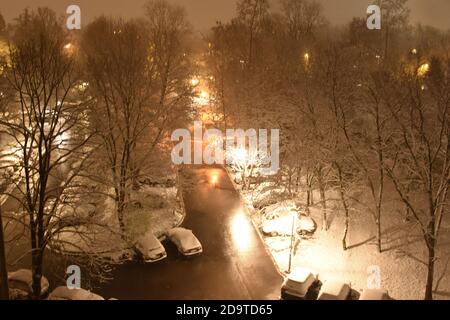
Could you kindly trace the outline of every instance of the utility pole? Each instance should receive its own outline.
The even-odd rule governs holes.
[[[293,213],[292,218],[291,234],[290,245],[289,260],[288,265],[288,269],[287,274],[291,273],[292,257],[294,243],[295,233],[294,235],[295,229],[295,221],[296,217]]]
[[[2,208],[0,204],[0,300],[8,300],[9,298],[8,278],[6,266],[6,259],[4,241],[4,233],[2,219]]]

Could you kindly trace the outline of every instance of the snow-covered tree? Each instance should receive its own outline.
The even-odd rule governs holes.
[[[450,79],[449,75],[450,63],[447,56],[441,57],[436,56],[430,59],[430,71],[426,75],[416,72],[412,74],[405,72],[398,77],[391,75],[386,75],[380,85],[383,89],[382,96],[396,125],[396,130],[392,132],[392,142],[389,149],[389,156],[385,165],[387,174],[394,185],[401,199],[409,210],[414,220],[418,223],[428,254],[428,258],[425,264],[427,268],[427,275],[425,293],[425,299],[433,299],[435,265],[438,258],[437,250],[443,223],[449,212],[450,162]]]
[[[73,56],[65,50],[67,39],[65,29],[52,10],[41,8],[36,11],[25,10],[18,18],[13,28],[8,64],[3,66],[7,79],[8,92],[17,102],[4,105],[0,122],[1,134],[8,137],[11,142],[1,155],[11,159],[4,167],[10,167],[15,174],[9,177],[8,183],[16,187],[10,191],[5,194],[20,203],[17,214],[11,218],[29,232],[31,260],[33,299],[40,298],[43,264],[46,248],[60,248],[59,234],[67,229],[90,224],[90,220],[74,215],[65,215],[65,206],[72,201],[71,190],[77,181],[90,152],[89,140],[91,136],[87,131],[85,117],[86,104],[81,100],[77,90],[78,74]]]

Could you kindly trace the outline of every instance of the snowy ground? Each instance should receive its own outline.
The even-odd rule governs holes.
[[[342,248],[342,235],[344,227],[344,219],[337,206],[332,207],[329,213],[330,227],[329,231],[321,231],[321,208],[317,206],[310,207],[310,213],[319,226],[313,237],[307,240],[303,239],[295,247],[292,267],[299,266],[306,267],[318,272],[320,280],[329,279],[338,279],[350,283],[353,288],[360,291],[367,287],[368,283],[373,277],[369,270],[380,269],[381,286],[388,290],[393,299],[423,299],[426,279],[426,265],[422,261],[426,261],[427,251],[417,226],[413,221],[407,222],[402,212],[402,205],[393,198],[386,202],[384,209],[382,227],[383,232],[382,239],[383,254],[378,252],[375,242],[375,226],[372,216],[360,207],[352,213],[347,243],[351,247],[346,252]],[[448,220],[441,231],[440,244],[435,272],[435,299],[450,299],[450,254],[448,250],[450,242],[450,228]],[[290,247],[290,236],[278,236],[276,237],[264,237],[266,243],[281,271],[286,271],[288,266]],[[256,225],[260,227],[264,216],[250,204],[256,200],[261,201],[261,187],[260,190],[241,192]],[[264,215],[274,215],[269,210],[265,210]],[[396,192],[387,192],[392,198]],[[295,202],[303,202],[298,197]],[[283,206],[290,210],[290,205]]]
[[[119,233],[119,229],[115,211],[115,204],[111,198],[104,198],[102,202],[93,207],[101,216],[98,227],[89,227],[89,230],[77,230],[77,232],[65,232],[61,234],[59,240],[66,241],[65,250],[71,252],[100,253],[111,261],[118,262],[122,260],[130,258],[133,254],[132,245],[137,238],[147,232],[152,232],[159,238],[169,229],[180,224],[184,216],[184,210],[181,202],[178,196],[176,187],[157,187],[143,186],[140,190],[133,193],[131,203],[127,208],[124,214],[124,219],[128,241],[124,241]]]

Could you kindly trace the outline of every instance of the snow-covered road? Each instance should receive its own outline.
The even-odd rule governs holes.
[[[256,230],[243,210],[239,197],[225,171],[219,167],[187,168],[183,175],[183,195],[185,200],[187,215],[182,226],[192,229],[203,245],[203,254],[188,259],[178,254],[175,247],[167,241],[163,243],[168,253],[168,259],[152,264],[140,264],[131,262],[117,268],[113,274],[114,280],[96,291],[107,298],[112,297],[122,299],[277,299],[282,281]]]

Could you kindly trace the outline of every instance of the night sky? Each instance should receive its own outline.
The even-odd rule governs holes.
[[[77,4],[81,7],[82,13],[82,23],[87,23],[100,14],[115,15],[120,15],[126,17],[135,17],[141,14],[143,5],[147,0],[0,0],[0,11],[8,22],[18,15],[26,6],[32,8],[40,6],[47,6],[64,15],[67,5],[73,4]],[[170,2],[185,5],[191,22],[198,30],[204,30],[213,25],[216,20],[226,21],[234,15],[236,0],[169,0]],[[418,22],[431,25],[440,28],[450,29],[450,0],[410,0],[409,5],[411,12],[411,19],[414,23]],[[326,16],[333,23],[338,24],[347,22],[352,16],[363,16],[368,4],[373,2],[370,0],[318,0],[323,4]]]

